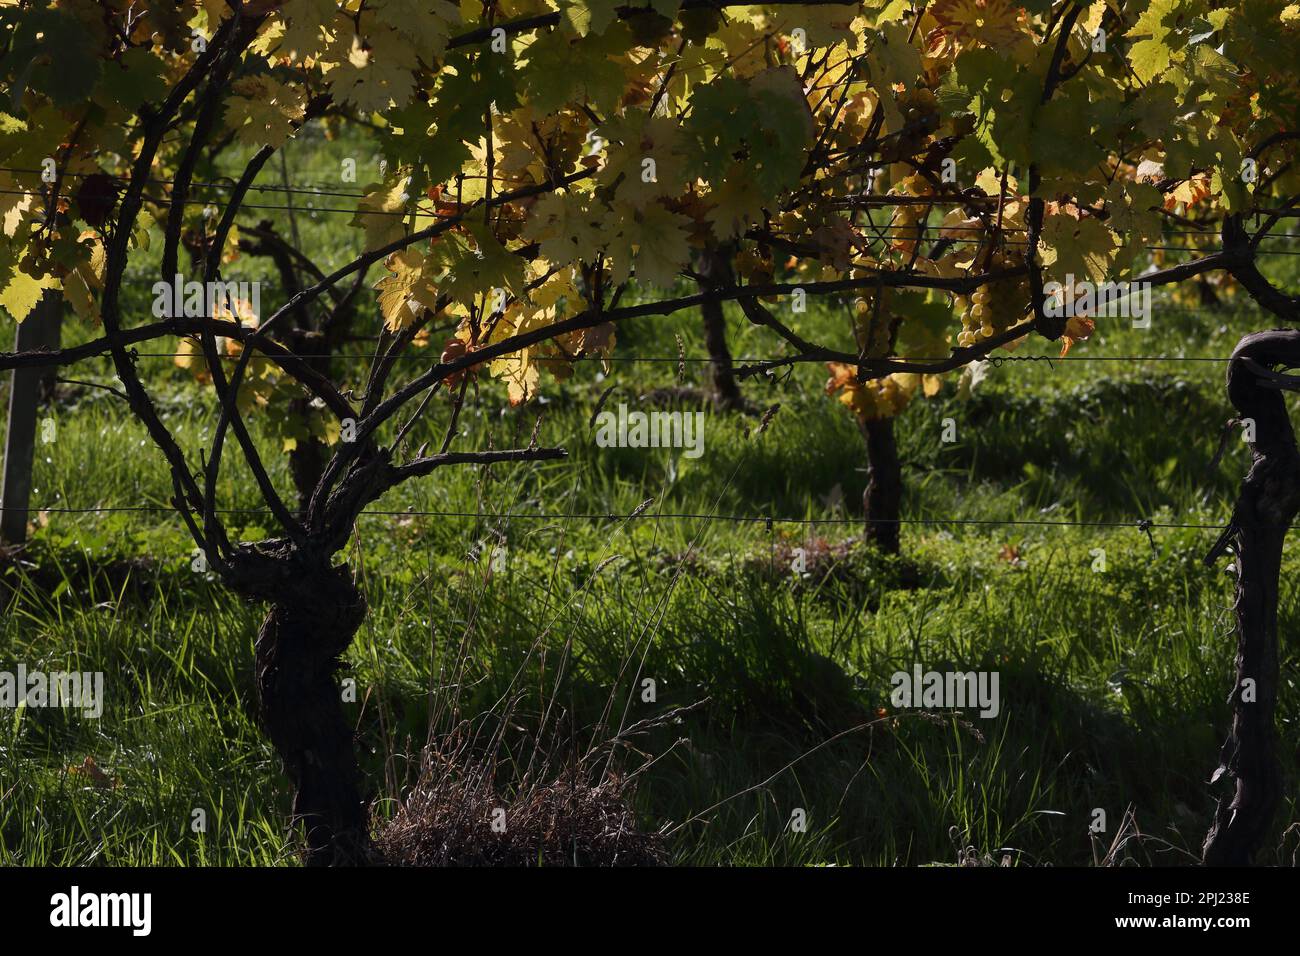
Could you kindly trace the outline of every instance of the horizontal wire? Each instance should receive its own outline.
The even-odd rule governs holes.
[[[320,213],[326,213],[356,215],[398,216],[403,217],[413,214],[433,218],[450,218],[436,213],[420,211],[418,207],[414,210],[402,210],[398,211],[358,209],[346,209],[333,207],[297,206],[269,204],[240,203],[239,209],[270,211],[283,211],[313,215]],[[218,206],[229,205],[210,199],[188,198],[180,201],[181,206]],[[168,198],[145,197],[141,200],[146,203],[163,206],[174,206],[178,201]],[[21,190],[0,189],[0,195],[31,195],[29,191]]]
[[[884,206],[899,205],[951,204],[958,205],[970,202],[998,202],[1000,197],[990,195],[976,196],[964,195],[957,197],[910,196],[884,194],[846,197],[832,201],[837,204],[850,204],[867,203]],[[325,190],[319,184],[251,185],[245,188],[251,190],[292,194],[319,195],[331,195],[343,198],[363,198],[368,194],[359,192]],[[131,184],[131,177],[101,172],[91,173],[64,171],[62,177],[88,178],[97,174],[124,184]],[[14,167],[0,165],[0,172],[45,176],[45,169]],[[234,189],[237,183],[190,181],[187,185],[194,188],[213,188]],[[1279,210],[1261,208],[1252,212],[1256,215],[1268,215],[1278,211],[1300,213],[1295,207],[1285,207]],[[142,181],[149,184],[175,187],[176,181],[149,177]],[[482,174],[466,174],[457,178],[467,181],[487,178]],[[1011,201],[1019,201],[1019,197],[1012,197]]]
[[[285,186],[261,185],[252,184],[246,187],[251,190],[289,194],[316,195],[325,195],[342,198],[364,198],[365,193],[344,191],[328,191],[314,185],[300,184]],[[130,183],[130,177],[101,173],[80,173],[67,171],[62,173],[63,177],[88,178],[95,175],[103,175],[112,180],[123,183]],[[233,189],[237,187],[237,183],[205,182],[191,181],[188,186],[198,188],[210,188]],[[42,175],[43,170],[4,166],[0,166],[0,172]],[[155,178],[147,178],[143,181],[150,184],[175,187],[175,181]]]
[[[960,205],[974,201],[997,202],[999,197],[899,197],[873,196],[849,196],[832,202],[833,206],[849,208],[871,206],[883,207],[917,205],[943,206]],[[240,208],[270,211],[347,214],[363,213],[369,215],[408,216],[412,211],[363,210],[323,207],[241,203]],[[299,195],[362,199],[372,194],[265,185],[250,185],[249,190]],[[979,227],[956,225],[895,225],[891,223],[873,228],[876,232],[890,228],[915,231],[919,228],[955,230],[983,230]],[[214,199],[186,198],[181,205],[219,206],[224,204]],[[1176,235],[1219,235],[1217,230],[1184,229],[1172,233]],[[44,190],[0,189],[0,195],[38,195]],[[221,183],[190,183],[191,187],[233,189],[236,185]],[[0,166],[0,171],[41,175],[41,170]],[[1296,212],[1290,209],[1261,209],[1254,212],[1255,216]],[[160,205],[173,205],[174,199],[145,197],[145,201]],[[1292,233],[1267,233],[1266,238],[1300,238]],[[151,178],[144,181],[148,183],[174,187],[175,182]],[[1027,232],[1024,227],[1003,226],[1001,232]],[[110,179],[129,184],[129,178],[109,175]],[[95,174],[66,173],[63,175],[85,178]],[[1119,234],[1127,234],[1128,230],[1111,230]],[[437,213],[418,213],[437,217]],[[476,179],[485,177],[461,177],[465,179]]]
[[[412,216],[443,220],[455,219],[455,214],[423,210],[418,205],[412,209],[392,210],[349,209],[333,207],[298,206],[248,203],[241,203],[239,209],[263,211],[281,211],[306,214],[313,217],[318,214],[333,214],[355,216],[383,216],[405,218]],[[864,236],[870,241],[872,232],[878,233],[885,229],[896,229],[901,231],[874,238],[906,240],[922,231],[919,226],[895,226],[891,224],[879,228],[863,227]],[[1167,251],[1205,253],[1222,252],[1222,248],[1208,247],[1165,245],[1145,245],[1138,247],[1146,251]],[[1298,256],[1300,252],[1281,250],[1268,250],[1254,249],[1255,256]],[[219,206],[223,203],[202,199],[185,199],[180,202],[185,206]],[[173,206],[176,201],[171,199],[144,197],[145,202],[163,206]],[[1174,238],[1207,234],[1202,231],[1172,231],[1169,236]],[[1300,234],[1270,233],[1265,238],[1298,240]],[[1003,245],[1018,248],[1028,246],[1026,242],[1003,239]],[[31,195],[23,190],[0,189],[0,195]],[[979,239],[949,239],[954,243],[977,244]],[[929,229],[939,230],[956,228],[936,224]]]
[[[1159,522],[1143,519],[1099,522],[1039,519],[978,519],[947,517],[923,518],[875,519],[861,517],[827,518],[801,518],[759,515],[726,515],[686,512],[660,513],[647,512],[627,514],[583,512],[534,513],[516,512],[499,514],[476,512],[436,510],[367,510],[360,511],[360,516],[381,517],[442,517],[508,520],[512,519],[553,521],[568,520],[679,520],[723,521],[741,524],[787,525],[884,524],[1000,526],[1127,528],[1139,530],[1150,528],[1205,530],[1223,530],[1226,524]],[[78,508],[32,506],[26,511],[50,514],[177,513],[174,508],[159,506],[126,506]],[[214,509],[216,514],[274,516],[269,509],[245,508]],[[0,506],[0,510],[25,510]]]
[[[1231,356],[1156,356],[1044,355],[1026,356],[1004,355],[986,355],[973,358],[972,362],[1003,362],[1026,361],[1068,362],[1087,361],[1116,362],[1231,362]],[[706,356],[611,356],[590,355],[571,357],[567,362],[593,361],[616,363],[658,363],[671,364],[716,363],[716,359]],[[296,359],[329,359],[370,360],[385,357],[387,353],[292,353]],[[951,354],[933,357],[891,357],[867,359],[867,363],[881,361],[937,362],[951,360]],[[198,353],[134,352],[135,358],[204,358]],[[732,364],[766,363],[789,360],[792,356],[769,357],[732,357]],[[432,356],[409,352],[404,352],[391,357],[395,360],[428,360]],[[97,355],[86,356],[81,362],[93,358],[112,358],[111,354],[106,351]],[[239,361],[240,355],[220,355],[224,361]],[[278,356],[266,356],[265,360],[275,363]],[[510,353],[504,357],[484,361],[501,361],[509,359]]]

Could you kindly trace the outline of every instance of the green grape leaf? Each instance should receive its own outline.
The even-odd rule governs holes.
[[[580,36],[591,34],[603,34],[616,17],[621,0],[561,0],[562,22]]]
[[[164,73],[166,67],[163,61],[146,48],[136,47],[124,51],[119,59],[105,64],[102,81],[95,91],[94,101],[107,108],[116,107],[128,113],[134,113],[142,104],[161,102],[166,96],[168,87]]]
[[[444,270],[438,280],[439,288],[458,302],[467,304],[479,295],[486,295],[496,288],[502,288],[517,297],[523,295],[525,282],[523,260],[510,252],[496,239],[488,226],[479,222],[464,225],[469,238],[457,233],[446,234],[434,245],[433,258]]]
[[[338,9],[334,0],[290,0],[277,12],[285,30],[279,48],[279,52],[295,60],[315,55],[325,48],[327,41],[327,29]]]
[[[236,80],[231,87],[234,96],[227,100],[224,118],[226,125],[234,131],[239,142],[254,146],[281,147],[304,117],[306,104],[305,93],[299,88],[281,83],[268,75],[246,77]]]
[[[605,35],[573,38],[557,30],[544,34],[529,47],[522,77],[522,91],[527,100],[542,113],[553,112],[568,103],[591,102],[602,114],[615,110],[626,84],[623,68],[611,55],[626,47],[624,30],[608,30]]]
[[[1076,281],[1084,279],[1099,283],[1104,281],[1118,244],[1115,236],[1101,221],[1089,216],[1077,219],[1065,214],[1046,217],[1042,232],[1041,259],[1051,276],[1064,284],[1067,275],[1073,275]]]

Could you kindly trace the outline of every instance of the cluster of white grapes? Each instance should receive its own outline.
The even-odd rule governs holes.
[[[891,319],[884,307],[876,308],[874,292],[856,299],[854,306],[854,332],[859,350],[865,358],[872,359],[886,358],[889,354],[891,343]]]
[[[864,382],[860,391],[854,398],[853,409],[863,421],[895,417],[905,408],[912,398],[912,390],[905,389],[893,375]]]
[[[968,297],[958,297],[957,303],[962,312],[962,331],[958,336],[958,346],[971,347],[1004,331],[1016,323],[1024,312],[1029,299],[1028,284],[1021,280],[992,283],[977,290]],[[1014,267],[1015,262],[999,253],[992,258],[991,269],[995,271]]]

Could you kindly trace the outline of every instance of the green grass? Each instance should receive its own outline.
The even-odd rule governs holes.
[[[373,609],[347,657],[359,702],[349,706],[382,813],[411,781],[431,720],[498,718],[501,699],[515,700],[507,748],[522,762],[549,705],[548,739],[584,747],[608,712],[628,723],[708,698],[681,722],[637,740],[637,749],[661,757],[640,777],[636,805],[647,827],[669,827],[673,861],[702,864],[921,864],[954,862],[960,849],[1023,863],[1088,864],[1104,853],[1129,806],[1147,839],[1127,843],[1123,860],[1184,865],[1196,854],[1214,804],[1208,780],[1225,727],[1233,648],[1230,577],[1200,561],[1216,533],[1187,525],[1222,524],[1248,456],[1235,438],[1217,471],[1206,469],[1230,410],[1222,391],[1223,360],[1241,333],[1273,324],[1244,308],[1184,311],[1164,305],[1149,331],[1107,325],[1062,361],[1010,361],[991,368],[969,401],[944,392],[907,410],[897,426],[905,468],[903,563],[850,547],[799,580],[784,565],[791,546],[819,553],[858,534],[865,463],[862,441],[847,411],[823,394],[824,369],[804,366],[783,383],[746,382],[754,406],[782,405],[765,434],[752,438],[756,417],[708,414],[703,457],[597,448],[587,423],[600,392],[614,383],[613,404],[675,382],[676,362],[583,364],[566,387],[547,381],[541,403],[510,411],[495,385],[476,395],[462,417],[463,447],[524,443],[542,413],[541,441],[566,446],[569,459],[529,468],[449,469],[391,492],[376,509],[470,515],[365,516],[347,553]],[[190,567],[192,543],[168,512],[41,515],[31,549],[5,572],[0,667],[105,671],[108,701],[100,721],[57,710],[0,711],[0,862],[35,864],[292,864],[287,789],[273,752],[250,719],[252,639],[262,615]],[[58,441],[38,447],[35,502],[50,508],[167,506],[171,482],[143,431],[106,392],[68,386],[50,409]],[[997,719],[894,711],[889,676],[918,662],[926,669],[998,670],[1003,708]],[[216,409],[167,358],[140,359],[165,421],[197,461]],[[702,355],[697,314],[685,313],[621,328],[617,357],[666,357]],[[1275,824],[1276,842],[1297,817],[1294,736],[1300,692],[1286,679],[1279,714],[1287,798]],[[342,216],[299,219],[324,268],[344,261],[353,246]],[[1295,673],[1299,560],[1288,554],[1281,595],[1282,674]],[[292,155],[295,179],[326,183],[346,145],[321,143]],[[234,448],[220,486],[222,508],[263,508]],[[729,310],[732,353],[745,358],[780,354],[772,338]],[[292,492],[285,455],[256,416],[251,426],[278,488]],[[267,517],[229,515],[232,535],[256,539],[272,530]],[[119,785],[99,787],[70,769],[90,755]],[[440,399],[412,442],[438,438],[448,410]],[[349,384],[364,374],[363,343],[337,367]],[[774,525],[659,515],[774,516]],[[1289,862],[1295,838],[1264,850],[1265,862]],[[1053,356],[1058,346],[1031,342],[1011,357]],[[505,540],[508,568],[491,572],[491,547]],[[1094,807],[1106,810],[1109,832],[1090,838]],[[649,497],[655,500],[643,519],[556,516],[628,515]],[[73,376],[108,381],[106,360]],[[658,700],[642,703],[640,679],[653,678]],[[806,832],[788,830],[795,808],[806,811]],[[691,362],[685,380],[703,385],[705,365]],[[956,422],[958,441],[940,442],[945,418]],[[1129,361],[1130,356],[1178,356],[1198,361]],[[207,812],[206,833],[193,832],[194,810]],[[132,308],[148,309],[147,286],[138,287]],[[1097,549],[1105,550],[1106,573],[1092,571]]]

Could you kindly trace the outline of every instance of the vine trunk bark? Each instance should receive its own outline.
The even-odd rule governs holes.
[[[743,400],[734,372],[732,357],[728,347],[723,306],[717,299],[703,302],[701,309],[703,315],[705,344],[710,360],[714,405],[725,410],[735,410],[743,407]],[[725,250],[712,249],[700,254],[697,260],[700,289],[706,292],[713,288],[731,286],[735,281],[729,253]]]
[[[867,471],[868,481],[863,497],[865,516],[865,539],[884,553],[897,554],[900,550],[900,529],[902,486],[901,467],[895,436],[894,418],[881,418],[867,421],[861,425],[867,448],[868,466]]]
[[[294,791],[292,818],[302,826],[305,839],[304,863],[311,866],[364,864],[371,858],[366,805],[352,734],[343,710],[340,689],[335,677],[341,658],[365,618],[365,603],[346,566],[325,567],[298,567],[289,585],[273,604],[262,625],[255,644],[256,689],[260,722],[279,754]]]
[[[1279,386],[1295,387],[1272,368],[1300,366],[1300,331],[1280,330],[1245,335],[1234,351],[1228,369],[1227,392],[1246,429],[1253,429],[1252,464],[1243,482],[1229,527],[1206,559],[1211,561],[1233,544],[1236,576],[1234,609],[1237,635],[1235,679],[1230,699],[1233,720],[1212,783],[1226,775],[1236,783],[1231,796],[1222,796],[1203,846],[1203,862],[1208,865],[1249,865],[1267,838],[1280,800],[1282,785],[1274,722],[1279,683],[1277,615],[1280,571],[1285,534],[1300,508],[1300,454]]]

